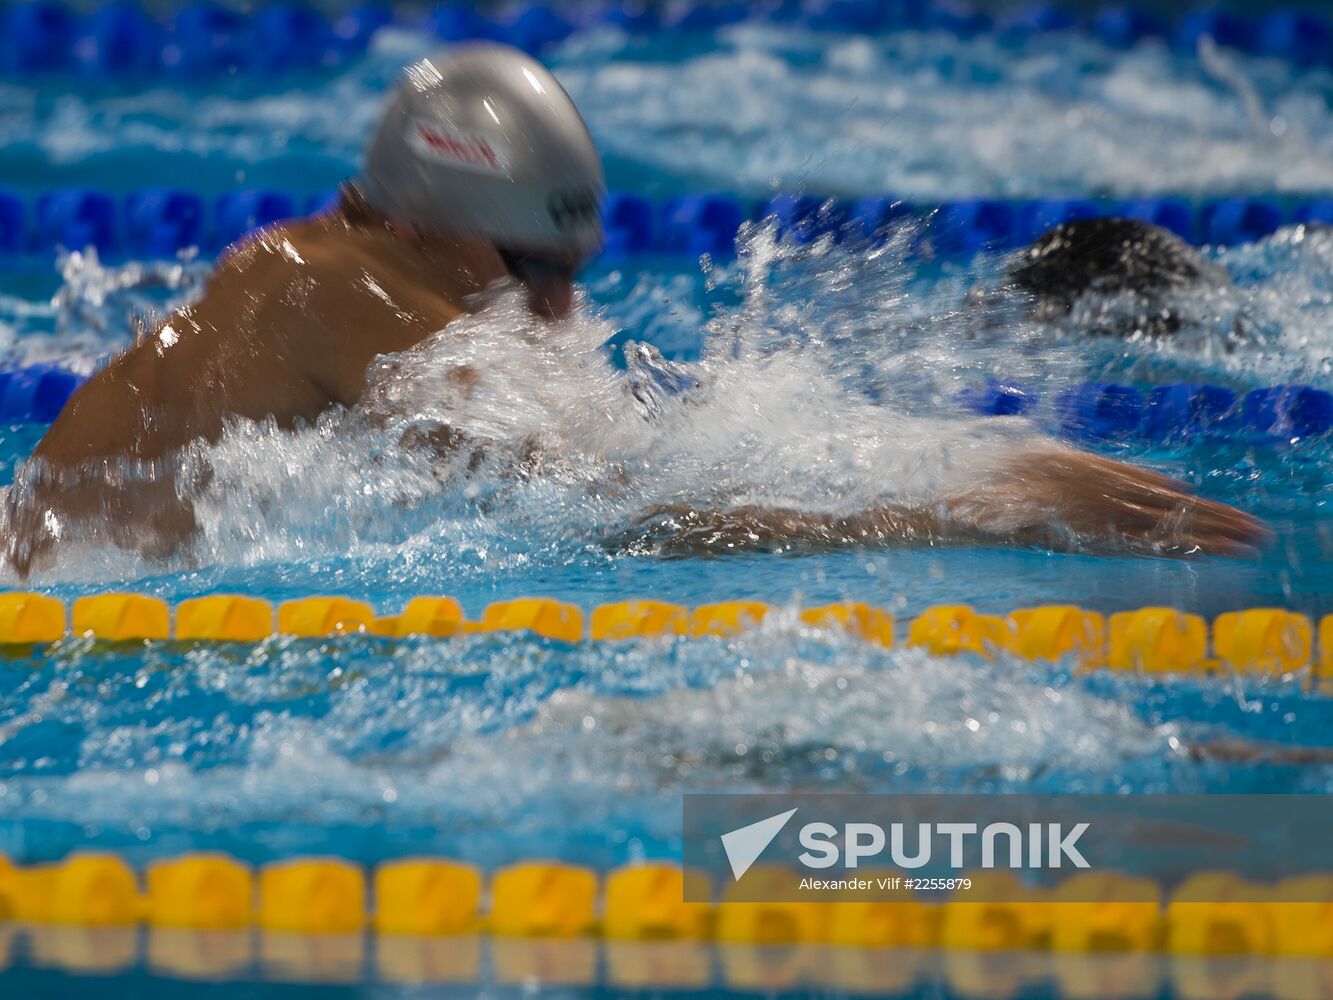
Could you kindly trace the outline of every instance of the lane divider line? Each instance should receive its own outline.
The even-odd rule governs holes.
[[[1328,19],[1314,12],[1278,9],[1256,16],[1210,8],[1187,11],[1174,20],[1146,7],[1106,5],[1088,14],[1057,3],[1034,2],[994,16],[959,0],[944,5],[917,0],[889,4],[871,0],[732,0],[654,6],[603,0],[570,6],[519,1],[497,16],[461,3],[447,3],[399,18],[388,4],[371,0],[328,16],[302,2],[275,3],[246,14],[206,0],[185,3],[161,21],[132,2],[109,2],[81,14],[54,0],[26,0],[0,8],[0,73],[72,72],[95,79],[164,78],[185,82],[242,74],[258,77],[334,70],[363,54],[378,30],[391,25],[425,31],[446,42],[475,40],[502,41],[538,55],[574,35],[609,27],[638,35],[681,35],[712,32],[745,22],[788,24],[815,31],[875,35],[899,31],[948,32],[964,39],[988,34],[1010,47],[1034,37],[1081,30],[1114,48],[1128,48],[1150,38],[1165,43],[1184,56],[1193,56],[1204,37],[1251,54],[1284,59],[1300,67],[1326,66],[1333,61],[1333,30]]]
[[[1333,875],[1320,872],[1262,886],[1226,870],[1196,873],[1167,892],[1151,880],[1114,872],[1080,873],[1047,888],[1025,886],[1011,873],[985,870],[964,873],[973,885],[952,895],[929,898],[905,889],[885,900],[842,899],[819,902],[742,902],[734,886],[715,895],[706,875],[668,862],[638,863],[603,873],[583,866],[548,860],[525,860],[485,874],[472,865],[444,858],[415,857],[383,862],[372,869],[336,857],[298,857],[253,867],[220,852],[191,853],[153,861],[141,875],[116,853],[77,850],[58,862],[19,867],[0,856],[0,921],[110,928],[138,926],[216,931],[249,929],[302,934],[469,935],[571,939],[589,935],[622,940],[714,941],[764,945],[829,943],[854,947],[937,947],[988,951],[1018,949],[1333,956]],[[758,864],[747,877],[746,892],[752,899],[757,881],[790,886],[792,871]],[[692,895],[716,902],[685,902],[687,883]]]
[[[1114,383],[1089,382],[1056,392],[1046,421],[1065,436],[1093,441],[1166,443],[1205,437],[1259,444],[1301,440],[1323,434],[1333,428],[1333,393],[1309,385],[1291,384],[1251,389],[1242,395],[1227,387],[1203,383],[1175,383],[1143,389]],[[991,379],[982,387],[970,387],[958,393],[957,400],[965,409],[987,416],[1027,416],[1038,419],[1039,395],[1016,381]]]
[[[1255,242],[1288,225],[1333,225],[1333,198],[1237,196],[1190,200],[1170,196],[1130,199],[1047,198],[1010,200],[974,198],[937,203],[915,202],[886,194],[847,200],[784,192],[761,202],[723,193],[695,192],[662,199],[620,192],[607,195],[602,207],[606,236],[601,259],[605,265],[643,256],[685,259],[734,257],[742,223],[771,221],[782,236],[804,246],[823,239],[845,242],[880,242],[906,222],[916,226],[910,250],[930,258],[967,259],[981,252],[1017,249],[1054,226],[1081,219],[1111,216],[1131,218],[1163,226],[1193,244],[1227,246]],[[172,259],[191,249],[213,254],[272,223],[326,211],[336,200],[335,191],[296,193],[264,188],[242,189],[211,197],[182,188],[152,188],[121,194],[87,186],[52,189],[30,196],[0,188],[0,262],[63,249],[80,252],[91,246],[102,258]]]
[[[68,617],[63,602],[36,592],[0,592],[0,645],[37,647],[75,637],[108,642],[259,642],[278,635],[308,639],[358,635],[390,639],[424,636],[443,638],[481,634],[529,634],[560,642],[729,638],[758,627],[780,609],[754,600],[718,602],[691,608],[653,600],[635,600],[599,605],[587,617],[579,606],[549,598],[524,598],[488,604],[478,621],[467,619],[457,600],[442,596],[416,596],[396,615],[378,615],[369,603],[338,596],[311,596],[273,604],[261,598],[224,594],[183,600],[173,610],[163,599],[127,591],[78,597]],[[1009,654],[1030,661],[1071,661],[1079,667],[1151,673],[1192,673],[1223,670],[1278,676],[1308,669],[1321,676],[1333,676],[1333,614],[1315,623],[1307,616],[1279,608],[1258,608],[1221,614],[1210,625],[1202,617],[1168,607],[1148,607],[1105,615],[1072,605],[1046,605],[1016,610],[1006,616],[979,613],[967,605],[933,605],[906,625],[903,643],[940,656]],[[799,626],[841,632],[889,649],[898,642],[892,614],[862,602],[843,602],[800,610]]]
[[[1038,413],[1039,394],[1016,382],[991,379],[984,387],[962,390],[956,399],[964,409],[986,416],[1026,416],[1066,437],[1095,442],[1145,442],[1164,444],[1203,437],[1265,446],[1303,440],[1333,431],[1333,393],[1308,385],[1294,384],[1255,388],[1242,395],[1228,388],[1204,383],[1176,383],[1145,389],[1111,383],[1086,383],[1056,393],[1050,414]],[[87,377],[48,363],[0,372],[0,423],[52,423]]]

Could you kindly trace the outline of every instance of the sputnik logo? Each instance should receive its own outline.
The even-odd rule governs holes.
[[[721,835],[721,841],[736,880],[740,879],[781,831],[798,809],[794,808]]]

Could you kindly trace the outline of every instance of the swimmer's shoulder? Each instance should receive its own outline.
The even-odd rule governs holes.
[[[380,312],[396,326],[434,331],[464,312],[458,279],[447,270],[424,264],[422,256],[381,224],[350,220],[336,212],[330,216],[313,219],[287,234],[299,253],[310,263],[312,274],[337,284],[342,302],[355,304],[355,308]]]
[[[283,221],[261,228],[227,249],[215,266],[214,281],[224,281],[239,276],[262,279],[267,276],[282,280],[297,277],[320,279],[345,276],[349,269],[372,265],[383,256],[385,236],[361,226],[351,224],[336,212]]]
[[[293,237],[298,237],[299,221],[274,223],[249,234],[226,248],[216,262],[207,282],[205,295],[195,308],[222,308],[224,312],[246,301],[258,303],[283,290],[301,277],[305,269],[305,262],[297,250]]]
[[[266,313],[270,327],[281,327],[285,339],[301,341],[317,330],[322,338],[341,339],[345,334],[376,348],[376,353],[401,350],[457,318],[463,310],[448,282],[425,274],[405,245],[384,227],[360,223],[335,210],[322,215],[275,224],[256,233],[220,261],[209,289],[209,297],[255,303],[249,311]]]
[[[219,260],[210,279],[208,289],[209,297],[226,301],[241,295],[259,307],[261,303],[280,310],[284,304],[305,302],[305,310],[336,313],[365,297],[360,287],[360,273],[376,266],[375,237],[342,221],[336,216],[322,216],[290,220],[267,226],[229,248]]]
[[[312,263],[311,259],[320,246],[335,238],[334,230],[340,227],[335,219],[319,216],[307,218],[287,220],[267,225],[247,235],[225,249],[215,265],[214,280],[223,280],[238,275],[250,275],[258,268],[295,271]]]

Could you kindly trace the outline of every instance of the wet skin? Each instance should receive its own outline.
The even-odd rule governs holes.
[[[178,482],[168,461],[184,446],[199,439],[216,443],[231,419],[270,420],[285,430],[310,422],[334,406],[352,407],[363,397],[368,365],[377,356],[409,349],[465,313],[467,296],[523,267],[482,239],[426,234],[378,217],[347,199],[329,216],[271,227],[224,256],[199,303],[178,311],[80,388],[35,451],[36,464],[9,496],[8,560],[24,575],[71,531],[92,529],[98,539],[157,556],[173,552],[196,531],[187,485]],[[648,511],[649,534],[659,534],[664,523],[677,534],[673,549],[694,551],[773,544],[869,544],[946,539],[1015,541],[1064,547],[1117,548],[1177,554],[1243,554],[1267,537],[1261,524],[1237,510],[1192,496],[1183,486],[1152,473],[1045,441],[1015,454],[989,480],[944,498],[927,509],[878,508],[845,517],[778,509]],[[538,315],[556,320],[570,309],[572,261],[564,268],[534,267],[525,275],[529,307]],[[117,472],[126,462],[147,467],[149,473],[128,479]]]
[[[70,526],[92,525],[114,543],[153,554],[169,552],[195,529],[193,510],[168,468],[154,469],[193,440],[218,441],[229,419],[271,420],[285,430],[312,421],[333,405],[354,406],[365,391],[367,366],[377,356],[409,349],[465,312],[465,297],[508,275],[499,252],[485,240],[440,234],[424,235],[346,203],[330,215],[270,227],[225,254],[199,302],[174,314],[77,391],[34,452],[37,474],[26,489],[11,493],[8,557],[22,573],[54,544],[48,511]],[[539,316],[555,319],[569,310],[572,294],[569,278],[547,273],[527,285],[529,306]],[[127,461],[150,470],[126,484],[113,472]]]

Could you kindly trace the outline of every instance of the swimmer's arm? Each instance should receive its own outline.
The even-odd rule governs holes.
[[[830,548],[853,544],[881,545],[942,539],[945,533],[942,521],[933,511],[887,506],[843,516],[785,508],[749,505],[725,509],[699,509],[684,505],[661,505],[644,512],[632,529],[613,540],[612,547],[663,555],[692,555],[748,551],[770,551],[794,548]]]
[[[692,554],[801,547],[825,548],[853,544],[1018,542],[1065,550],[1124,550],[1180,555],[1210,554],[1244,555],[1265,541],[1268,533],[1260,522],[1238,510],[1193,496],[1179,483],[1146,470],[1052,444],[1024,451],[983,484],[947,495],[929,506],[883,505],[846,516],[752,505],[723,510],[700,510],[678,505],[659,507],[646,512],[622,546],[665,554]]]

